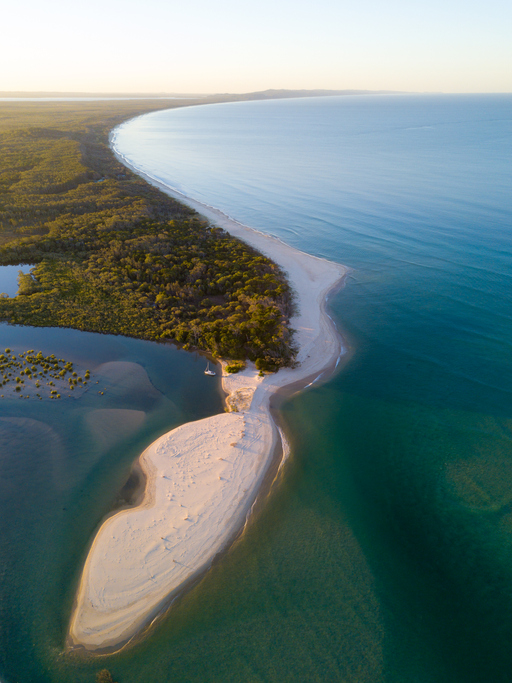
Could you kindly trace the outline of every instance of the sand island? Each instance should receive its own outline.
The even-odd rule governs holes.
[[[272,237],[246,227],[218,212],[177,194],[141,173],[148,181],[183,201],[213,222],[247,243],[277,263],[287,275],[296,297],[296,315],[290,320],[298,350],[296,368],[281,368],[277,373],[260,376],[252,363],[241,373],[230,375],[223,371],[222,383],[227,396],[228,412],[183,425],[162,436],[149,446],[139,459],[147,478],[144,500],[138,507],[120,511],[105,521],[96,535],[84,566],[69,630],[69,645],[100,651],[121,647],[171,603],[172,599],[206,569],[243,526],[276,450],[287,451],[280,432],[274,423],[269,408],[270,397],[277,391],[291,385],[298,389],[319,378],[335,366],[343,350],[341,339],[325,309],[328,294],[341,285],[348,268],[304,253]]]
[[[197,103],[185,100],[177,102],[87,103],[3,104],[0,134],[7,166],[19,169],[5,176],[5,202],[0,211],[0,265],[35,264],[15,297],[0,297],[0,319],[12,324],[69,328],[162,341],[172,341],[223,358],[252,358],[246,371],[222,379],[230,412],[179,427],[151,444],[139,459],[147,479],[142,504],[108,517],[94,539],[83,569],[68,634],[69,645],[99,651],[120,648],[169,605],[170,601],[208,568],[217,554],[227,547],[243,526],[267,473],[286,447],[269,411],[270,397],[285,386],[288,393],[324,375],[341,353],[341,341],[325,310],[326,295],[343,281],[345,267],[304,254],[271,237],[245,227],[164,187],[147,176],[131,174],[109,148],[109,132],[124,120],[152,110]],[[294,349],[289,329],[296,329]],[[292,307],[291,287],[295,295],[296,311]],[[191,208],[207,218],[202,221]]]

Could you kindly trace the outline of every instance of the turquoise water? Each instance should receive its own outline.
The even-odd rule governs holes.
[[[296,448],[284,482],[245,546],[234,555],[232,566],[219,569],[218,601],[230,602],[229,608],[216,605],[219,626],[196,627],[195,643],[202,641],[212,668],[207,680],[509,681],[512,662],[509,640],[512,624],[512,557],[510,504],[512,500],[511,410],[512,406],[512,170],[512,96],[378,96],[230,104],[153,114],[128,123],[118,134],[117,145],[138,166],[174,187],[254,227],[264,229],[309,252],[343,262],[355,269],[345,289],[332,300],[332,309],[354,352],[344,370],[327,386],[306,393],[287,405],[284,413]],[[182,681],[199,665],[191,647],[181,646]],[[234,606],[228,585],[237,586]],[[168,631],[179,639],[178,625]]]
[[[344,289],[331,300],[331,310],[350,344],[351,354],[341,372],[328,384],[305,392],[282,407],[293,451],[278,487],[241,541],[181,600],[142,643],[127,651],[97,661],[64,654],[63,638],[77,573],[89,536],[126,476],[129,463],[144,436],[128,437],[112,457],[89,462],[88,446],[78,443],[71,459],[45,440],[36,462],[39,475],[27,489],[17,463],[0,478],[11,491],[0,499],[17,515],[1,516],[6,549],[2,557],[0,676],[5,681],[93,683],[95,671],[107,666],[119,683],[333,681],[403,683],[505,682],[511,679],[512,585],[512,240],[512,96],[371,96],[220,104],[149,114],[122,127],[116,145],[140,168],[181,191],[307,251],[345,263],[354,269]],[[214,398],[199,399],[184,380],[195,358],[184,354],[168,366],[184,379],[167,382],[155,407],[155,433],[168,418],[166,399],[179,414],[178,421],[200,409],[213,412]],[[124,348],[115,359],[139,357],[130,343],[157,349],[144,364],[150,377],[159,378],[161,346],[103,337]],[[71,410],[64,421],[44,416],[66,444],[80,416]],[[66,487],[67,472],[79,471],[77,488]],[[179,395],[184,385],[190,393],[188,403]],[[128,409],[141,409],[125,396]]]
[[[78,398],[65,396],[59,401],[20,400],[17,396],[0,398],[0,677],[3,682],[26,681],[74,680],[74,674],[67,669],[62,678],[56,673],[61,662],[69,663],[62,653],[75,587],[90,538],[103,517],[116,502],[119,493],[128,478],[132,462],[156,437],[178,424],[222,411],[219,388],[204,376],[204,359],[163,345],[131,339],[59,329],[25,328],[0,324],[2,351],[6,345],[16,354],[31,349],[73,361],[76,367],[91,369],[91,381],[88,390]],[[94,681],[94,674],[83,679]]]

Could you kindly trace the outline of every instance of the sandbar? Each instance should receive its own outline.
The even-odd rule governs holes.
[[[228,412],[183,425],[163,435],[149,446],[139,458],[147,479],[144,498],[140,506],[122,510],[107,519],[96,534],[84,565],[69,629],[68,644],[94,651],[103,651],[120,648],[168,606],[176,595],[203,573],[244,526],[276,450],[287,451],[281,433],[274,423],[270,409],[270,398],[286,386],[305,386],[328,375],[344,351],[342,340],[326,310],[327,295],[341,285],[349,269],[342,265],[309,255],[287,245],[280,240],[238,223],[222,213],[183,196],[130,165],[113,147],[117,157],[139,175],[272,259],[286,274],[295,293],[296,313],[291,321],[298,350],[296,368],[281,369],[278,373],[261,377],[251,363],[240,373],[228,375],[223,364],[222,381]]]

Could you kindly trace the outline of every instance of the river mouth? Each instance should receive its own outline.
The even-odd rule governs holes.
[[[204,375],[204,359],[198,355],[181,351],[170,345],[61,328],[40,328],[0,323],[1,352],[8,347],[14,356],[29,349],[41,350],[45,357],[52,355],[72,361],[77,367],[90,368],[93,381],[80,396],[76,391],[58,401],[21,400],[14,394],[1,398],[0,435],[0,530],[3,540],[0,551],[3,569],[1,595],[7,603],[12,619],[2,630],[3,648],[10,646],[10,665],[19,670],[27,670],[24,649],[13,647],[21,630],[32,629],[39,654],[49,641],[56,650],[63,639],[61,625],[67,622],[84,556],[97,526],[116,507],[137,505],[146,483],[132,467],[135,460],[155,438],[178,424],[221,412],[223,407],[217,383]],[[28,668],[27,680],[38,680],[38,662]],[[2,669],[1,680],[12,680]]]

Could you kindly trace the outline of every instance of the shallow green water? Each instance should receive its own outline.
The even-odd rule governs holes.
[[[309,252],[339,261],[355,268],[345,288],[332,302],[333,314],[346,333],[354,354],[342,372],[328,385],[307,392],[282,407],[294,446],[280,487],[246,537],[171,614],[149,641],[130,653],[111,658],[111,669],[121,681],[333,681],[402,683],[493,683],[511,681],[512,583],[511,511],[512,473],[512,240],[512,172],[512,100],[510,95],[345,98],[245,103],[160,113],[133,121],[118,132],[119,149],[138,167],[181,191]]]
[[[332,301],[333,316],[343,327],[353,353],[343,370],[327,385],[311,389],[282,406],[294,452],[268,502],[239,543],[164,617],[147,639],[125,652],[99,659],[65,654],[63,640],[77,574],[88,540],[127,475],[129,464],[147,440],[176,422],[216,411],[221,404],[192,357],[152,345],[110,338],[72,338],[77,360],[103,344],[102,361],[140,359],[160,394],[126,391],[116,398],[113,386],[128,387],[127,381],[112,383],[101,400],[66,405],[64,417],[25,401],[22,412],[54,430],[37,436],[33,425],[23,431],[27,443],[16,445],[20,430],[3,428],[12,456],[1,458],[2,583],[0,593],[0,678],[7,683],[93,683],[96,671],[106,666],[120,683],[198,682],[505,683],[512,677],[512,442],[512,281],[511,200],[512,100],[510,96],[410,97],[250,103],[183,110],[139,119],[132,143],[149,152],[142,166],[170,184],[184,172],[184,190],[254,226],[267,229],[307,251],[346,263],[355,269],[346,286]],[[105,407],[147,412],[148,424],[123,443],[123,430],[104,458],[90,445],[101,434],[101,419],[85,423],[85,414]],[[37,442],[37,458],[18,458]]]
[[[16,352],[34,349],[64,357],[92,370],[91,386],[79,399],[63,397],[60,401],[42,401],[13,398],[0,399],[0,677],[8,681],[54,681],[58,663],[68,659],[62,655],[74,591],[89,540],[104,514],[108,512],[128,477],[131,463],[158,435],[184,422],[219,412],[222,408],[218,383],[204,376],[204,359],[166,346],[124,338],[54,329],[35,329],[0,325],[1,343]],[[67,670],[64,680],[72,680],[74,675]]]
[[[59,641],[65,625],[55,605],[70,599],[63,587],[73,578],[68,575],[30,613],[51,620],[47,634],[38,618],[34,625],[35,649],[21,636],[16,646],[36,660],[22,681],[92,681],[98,669],[107,666],[121,683],[151,681],[422,681],[507,681],[512,663],[508,642],[512,621],[511,466],[510,451],[511,420],[501,410],[480,412],[467,391],[453,396],[449,384],[436,388],[435,377],[423,381],[424,402],[411,401],[409,384],[396,379],[389,396],[383,397],[394,349],[367,347],[353,328],[351,339],[360,350],[337,377],[327,385],[308,391],[282,406],[292,440],[293,456],[264,508],[241,541],[164,617],[147,639],[124,652],[104,658],[83,658],[63,653]],[[333,303],[335,313],[358,305],[355,287],[343,290]],[[48,528],[48,548],[41,554],[40,565],[51,548],[53,532]],[[88,502],[79,501],[80,508],[86,518]],[[89,530],[77,533],[84,544]]]

